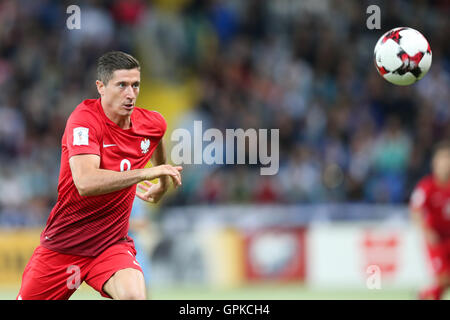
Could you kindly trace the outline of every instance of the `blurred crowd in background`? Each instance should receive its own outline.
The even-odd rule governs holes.
[[[96,59],[107,50],[121,50],[134,54],[141,62],[143,76],[176,84],[194,78],[199,84],[199,98],[186,118],[206,121],[212,127],[221,129],[230,128],[280,129],[280,170],[275,176],[261,176],[258,166],[210,166],[206,171],[188,167],[184,174],[183,187],[168,196],[161,205],[275,203],[293,204],[332,202],[405,203],[418,179],[428,172],[432,147],[441,138],[450,138],[450,46],[446,30],[450,30],[448,1],[363,1],[333,0],[221,1],[217,0],[123,1],[77,1],[81,11],[81,30],[67,30],[66,25],[68,1],[35,0],[0,0],[0,225],[40,225],[45,221],[57,197],[61,139],[67,117],[82,100],[97,97],[95,83]],[[378,75],[373,65],[373,46],[383,33],[396,26],[409,26],[422,32],[430,42],[433,53],[433,65],[426,77],[412,87],[397,87],[388,83]],[[368,30],[366,9],[369,4],[380,4],[382,30]]]

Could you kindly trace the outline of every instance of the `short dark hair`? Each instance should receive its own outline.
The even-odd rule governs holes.
[[[125,53],[121,51],[111,51],[104,54],[98,59],[97,70],[97,74],[98,80],[102,81],[106,85],[112,77],[113,71],[124,69],[128,70],[136,68],[140,70],[140,65],[138,60],[129,54]]]
[[[438,142],[434,147],[433,154],[435,155],[437,152],[445,150],[448,151],[450,151],[450,140],[446,140],[448,139]]]

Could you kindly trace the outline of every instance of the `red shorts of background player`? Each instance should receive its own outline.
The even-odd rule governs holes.
[[[431,245],[427,243],[427,249],[433,272],[437,276],[443,275],[445,274],[450,275],[450,239],[445,239],[435,244]]]
[[[111,298],[107,293],[103,291],[103,286],[117,271],[127,268],[133,268],[143,272],[135,257],[136,251],[133,245],[127,242],[120,242],[108,248],[96,257],[90,257],[64,254],[53,251],[40,246],[36,248],[31,258],[24,271],[20,290],[16,299],[23,300],[33,299],[34,300],[67,300],[76,290],[80,284],[84,281],[98,292],[104,297]]]

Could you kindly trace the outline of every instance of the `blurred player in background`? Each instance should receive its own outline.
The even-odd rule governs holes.
[[[414,219],[423,231],[424,236],[429,258],[434,274],[434,282],[432,286],[420,292],[419,299],[440,299],[445,291],[450,285],[450,141],[444,141],[436,145],[432,161],[432,174],[423,178],[418,184],[412,194],[410,204],[411,211]]]
[[[181,167],[174,167],[167,164],[162,138],[168,125],[159,113],[134,106],[139,93],[140,75],[140,64],[134,57],[122,52],[112,51],[99,58],[96,83],[100,98],[84,100],[72,113],[67,121],[62,141],[62,150],[57,202],[49,216],[46,226],[41,235],[40,244],[35,250],[23,273],[22,282],[17,299],[68,299],[84,280],[104,297],[119,299],[146,299],[146,289],[141,267],[135,258],[136,252],[133,240],[128,234],[130,213],[135,196],[149,202],[157,202],[167,190],[171,179],[175,187],[181,185]],[[150,159],[155,167],[144,168]],[[154,184],[149,181],[157,178],[159,182]],[[144,185],[135,186],[142,181]]]

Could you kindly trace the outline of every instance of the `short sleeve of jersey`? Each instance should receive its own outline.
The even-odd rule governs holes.
[[[420,182],[413,191],[411,195],[410,202],[410,208],[414,210],[421,210],[425,208],[427,200],[428,194],[428,190],[427,186],[424,182]]]
[[[72,156],[82,154],[93,154],[100,155],[100,142],[98,136],[99,127],[98,120],[89,112],[83,111],[81,112],[74,112],[68,120],[66,126],[66,141],[69,159]]]

